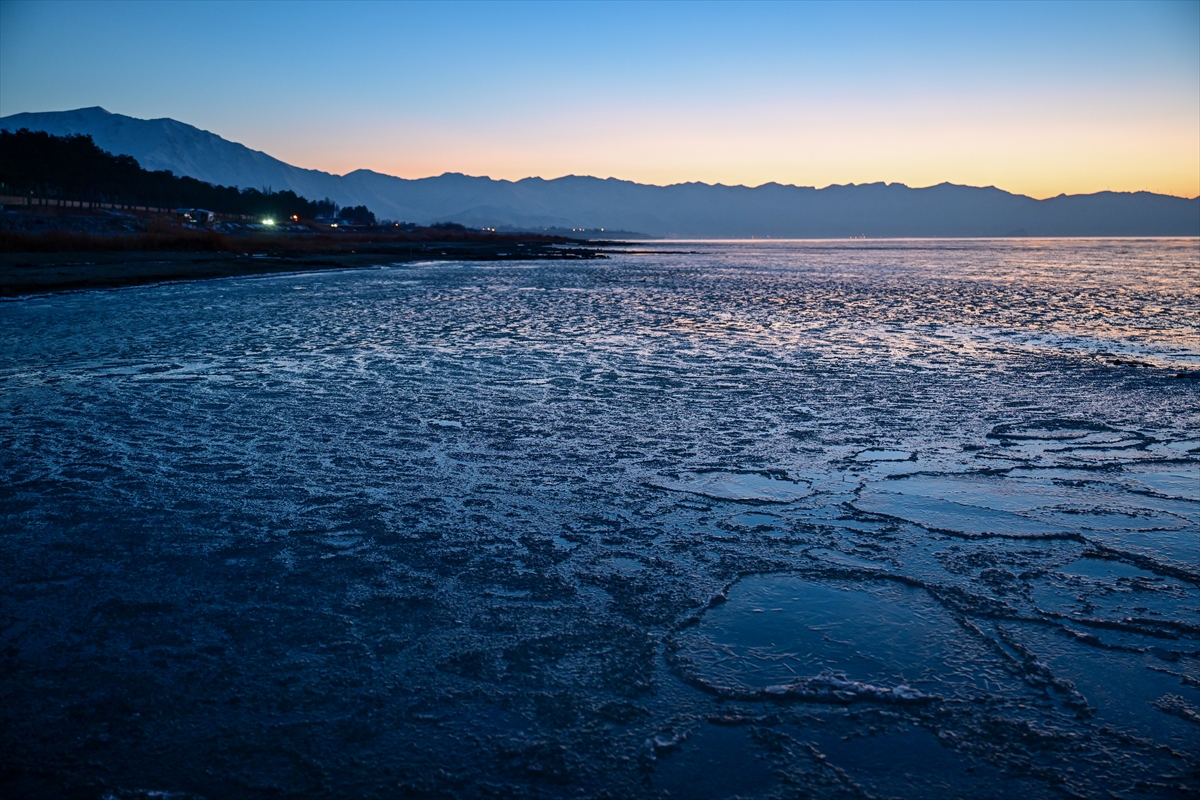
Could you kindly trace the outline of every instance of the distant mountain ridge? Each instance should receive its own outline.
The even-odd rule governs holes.
[[[1187,199],[1145,192],[1074,195],[1038,200],[997,189],[944,184],[923,188],[881,183],[813,188],[769,183],[755,188],[695,183],[655,186],[614,179],[571,176],[551,180],[528,178],[514,182],[452,173],[412,181],[361,169],[342,176],[296,167],[193,126],[170,119],[141,120],[95,107],[71,111],[15,114],[0,119],[0,128],[42,130],[56,135],[89,134],[102,149],[135,157],[146,169],[165,169],[217,184],[293,191],[310,199],[329,197],[343,205],[366,205],[380,217],[422,223],[450,220],[477,227],[619,229],[666,237],[725,238],[773,237],[777,238],[973,236],[1200,236],[1200,198]]]

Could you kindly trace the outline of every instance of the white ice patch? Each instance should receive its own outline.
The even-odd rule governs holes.
[[[1018,538],[1040,538],[1077,532],[1068,527],[1048,524],[1018,514],[952,501],[869,489],[862,492],[853,505],[862,511],[881,514],[908,521],[928,530],[952,532],[968,536],[998,536]]]
[[[604,560],[603,565],[614,572],[624,575],[633,575],[643,570],[643,564],[635,559],[624,557],[613,557]]]
[[[779,518],[773,515],[753,512],[744,513],[736,515],[728,519],[727,522],[732,527],[752,529],[769,526],[773,526],[779,523]]]
[[[1057,572],[1096,579],[1110,584],[1118,578],[1140,578],[1144,580],[1155,580],[1153,574],[1121,562],[1091,558],[1081,558],[1072,563],[1058,568]]]
[[[1200,466],[1184,466],[1176,469],[1165,469],[1127,474],[1121,482],[1135,489],[1148,490],[1160,495],[1200,502]]]
[[[672,491],[692,493],[720,500],[771,502],[776,503],[789,503],[811,495],[811,488],[807,482],[797,482],[756,473],[741,473],[707,472],[682,476],[678,479],[659,477],[648,482],[651,486]]]
[[[1169,562],[1193,572],[1200,563],[1200,538],[1194,525],[1170,530],[1137,530],[1117,528],[1106,529],[1094,528],[1084,532],[1089,540],[1114,549],[1136,553],[1160,562]]]
[[[864,462],[885,461],[909,461],[912,457],[912,453],[902,450],[880,449],[873,448],[862,451],[855,456],[855,460]]]
[[[841,566],[862,569],[881,570],[885,565],[826,548],[815,548],[805,551],[806,554],[821,561],[827,562]]]
[[[1187,527],[1191,524],[1188,519],[1166,512],[1129,506],[1114,505],[1083,510],[1075,508],[1057,509],[1039,513],[1038,517],[1045,521],[1067,527],[1077,527],[1085,531],[1111,531],[1137,533],[1148,531],[1165,531],[1176,530]]]
[[[978,476],[916,475],[883,482],[874,487],[892,493],[946,500],[966,505],[1011,512],[1024,512],[1037,508],[1058,505],[1069,499],[1069,491],[1057,486],[1026,480],[1016,480],[1000,477]]]

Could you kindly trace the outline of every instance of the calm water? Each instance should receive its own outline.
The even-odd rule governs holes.
[[[416,796],[421,797],[942,797],[1181,796],[1200,790],[1200,254],[1197,240],[673,243],[590,263],[430,264],[31,298],[0,304],[0,665],[0,793],[102,797]]]

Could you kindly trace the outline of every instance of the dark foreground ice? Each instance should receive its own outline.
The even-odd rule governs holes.
[[[690,244],[691,254],[621,255],[607,262],[410,265],[376,270],[206,282],[27,299],[0,304],[0,795],[112,798],[405,797],[1176,797],[1200,792],[1200,252],[1196,240]]]

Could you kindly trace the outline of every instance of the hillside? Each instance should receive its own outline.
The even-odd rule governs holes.
[[[321,214],[333,215],[336,209],[330,201],[310,201],[289,190],[271,192],[215,185],[187,176],[177,176],[166,170],[148,171],[129,155],[114,155],[101,149],[87,134],[58,136],[44,132],[20,129],[15,132],[0,129],[0,188],[6,193],[24,197],[165,208],[200,207],[223,214],[310,220]],[[343,209],[343,214],[361,212],[362,222],[375,222],[368,209]]]

